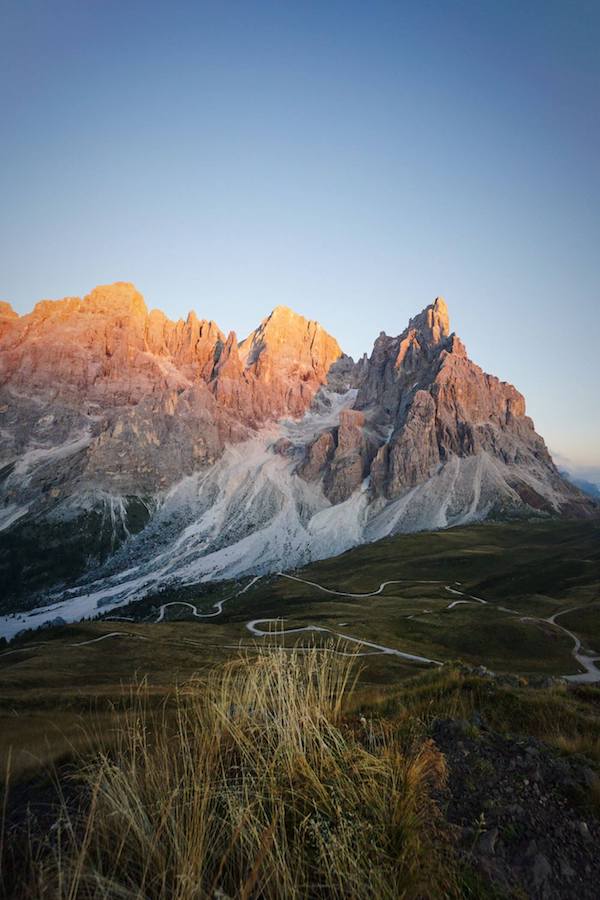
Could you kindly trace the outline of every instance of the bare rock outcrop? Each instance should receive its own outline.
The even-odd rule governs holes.
[[[368,474],[374,451],[373,443],[365,426],[365,417],[363,412],[348,408],[340,413],[336,447],[324,483],[324,489],[327,497],[333,503],[343,502],[357,489]]]
[[[318,325],[280,306],[240,345],[233,331],[226,337],[214,322],[201,319],[193,312],[175,323],[158,310],[148,311],[143,298],[132,284],[122,282],[95,288],[87,297],[40,301],[29,315],[18,316],[7,303],[0,304],[0,528],[50,516],[77,521],[83,508],[90,531],[111,533],[125,536],[130,532],[129,498],[141,498],[148,507],[185,476],[214,465],[226,446],[243,440],[261,426],[285,416],[301,417],[324,382],[331,364],[342,355],[337,342]]]
[[[587,515],[592,505],[561,478],[544,443],[526,414],[524,398],[513,386],[487,374],[468,358],[464,345],[451,331],[447,305],[441,296],[410,321],[406,329],[397,338],[381,333],[357,380],[358,391],[353,412],[363,416],[351,426],[341,419],[339,431],[331,434],[336,450],[321,458],[318,468],[306,463],[298,471],[309,479],[322,474],[325,493],[334,503],[346,499],[368,475],[371,498],[392,501],[436,475],[453,458],[465,459],[485,454],[507,468],[502,478],[516,505],[547,512],[568,511]],[[308,461],[322,449],[321,437],[307,451]]]
[[[377,455],[377,465],[373,474],[372,486],[375,493],[391,497],[425,480],[433,473],[440,460],[440,456],[436,432],[436,407],[432,395],[424,390],[417,391],[407,412],[403,427],[394,432],[389,442],[380,448]]]
[[[0,301],[0,341],[3,335],[10,330],[15,321],[19,315],[15,312],[10,303],[4,301]]]
[[[298,466],[297,471],[300,475],[308,481],[314,481],[321,477],[331,460],[336,448],[335,440],[332,431],[326,431],[321,434],[311,443],[307,447],[304,461]]]
[[[317,322],[308,320],[284,306],[278,306],[239,346],[239,353],[248,374],[251,402],[255,420],[259,422],[287,415],[298,417],[308,408],[320,386],[325,383],[332,364],[342,356],[342,352],[336,340],[327,333]]]

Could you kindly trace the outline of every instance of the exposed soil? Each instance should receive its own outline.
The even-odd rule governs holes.
[[[443,800],[448,820],[454,827],[460,854],[464,861],[489,880],[501,895],[549,900],[574,897],[595,900],[599,895],[600,873],[600,822],[594,813],[592,800],[599,778],[583,758],[563,758],[534,738],[511,739],[489,731],[480,720],[477,725],[464,721],[444,720],[436,723],[433,730],[434,740],[446,756],[449,772],[447,793]]]

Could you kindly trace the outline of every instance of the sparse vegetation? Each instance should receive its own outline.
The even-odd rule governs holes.
[[[123,692],[79,716],[79,731],[66,742],[52,777],[60,792],[45,783],[41,804],[34,799],[39,785],[28,786],[17,773],[15,802],[8,791],[8,822],[4,852],[7,895],[32,900],[142,898],[311,897],[494,897],[494,891],[471,864],[486,841],[490,825],[471,815],[466,856],[445,816],[446,761],[433,740],[441,723],[456,724],[460,740],[486,751],[474,758],[461,783],[473,796],[482,794],[482,785],[496,780],[496,764],[485,748],[504,733],[521,753],[533,736],[546,742],[548,758],[583,760],[587,781],[569,799],[587,816],[598,816],[600,714],[597,687],[530,686],[525,679],[479,675],[457,664],[422,673],[390,686],[372,684],[349,647],[328,645],[260,648],[226,660],[171,692],[156,690],[146,679],[138,690]],[[520,821],[502,820],[501,838],[516,854],[531,838]],[[49,820],[49,797],[63,797]],[[23,797],[33,799],[31,820],[27,819]]]
[[[50,835],[32,844],[28,877],[21,881],[23,898],[156,898],[175,900],[210,897],[376,897],[389,898],[430,896],[433,883],[439,897],[460,896],[458,869],[432,792],[444,785],[445,759],[429,739],[410,740],[389,721],[344,720],[344,706],[356,679],[356,661],[344,646],[321,648],[276,649],[230,661],[205,678],[176,693],[174,706],[157,711],[147,701],[146,687],[142,689],[121,727],[116,744],[79,761],[76,776],[83,800],[75,812],[64,801]]]
[[[562,752],[582,754],[600,764],[600,691],[597,687],[584,685],[571,687],[558,683],[542,688],[529,685],[526,679],[509,679],[484,677],[468,672],[458,665],[444,667],[405,681],[386,691],[371,690],[356,692],[352,707],[365,716],[370,714],[389,717],[412,728],[417,721],[426,730],[438,719],[450,719],[471,722],[474,717],[495,731],[505,734],[534,736]]]

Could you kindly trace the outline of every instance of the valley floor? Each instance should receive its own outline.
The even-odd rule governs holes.
[[[163,592],[125,606],[99,620],[29,632],[0,650],[0,766],[9,770],[21,804],[48,768],[93,751],[99,741],[118,737],[141,681],[149,709],[171,705],[177,685],[183,689],[244,651],[251,659],[271,646],[292,655],[294,645],[319,653],[355,656],[361,669],[359,682],[347,706],[347,716],[389,721],[434,736],[450,764],[449,824],[459,829],[459,856],[467,843],[478,875],[506,888],[518,882],[531,885],[531,896],[569,896],[568,885],[589,896],[569,874],[579,859],[586,866],[587,829],[592,833],[600,794],[597,778],[600,756],[600,671],[600,527],[593,523],[548,522],[477,526],[386,539],[292,572]],[[544,849],[534,832],[549,826],[541,811],[536,821],[507,808],[520,805],[511,792],[511,769],[489,793],[496,807],[487,810],[481,790],[469,808],[457,802],[466,785],[459,746],[472,756],[484,784],[488,767],[512,752],[504,739],[542,742],[513,751],[525,764],[519,778],[527,778],[530,758],[542,753],[537,797],[561,778],[550,759],[578,755],[578,775],[562,774],[579,785],[565,807],[578,832],[564,852],[564,873],[545,870],[553,842]],[[468,723],[438,728],[436,721]],[[504,856],[500,860],[494,849],[498,840]]]
[[[341,637],[361,655],[367,681],[387,686],[414,673],[415,667],[456,661],[531,678],[561,676],[572,682],[593,682],[600,679],[600,525],[593,523],[548,522],[474,526],[392,538],[363,546],[293,572],[168,591],[129,604],[99,620],[27,633],[0,650],[0,693],[4,715],[8,715],[2,743],[7,744],[21,726],[14,711],[24,705],[31,722],[23,731],[37,728],[49,707],[62,718],[62,711],[116,691],[142,674],[159,690],[167,691],[193,674],[236,653],[240,646],[250,648],[272,642],[290,647],[299,640],[331,641]],[[52,744],[56,738],[44,732],[44,739]],[[28,737],[22,743],[27,754]]]

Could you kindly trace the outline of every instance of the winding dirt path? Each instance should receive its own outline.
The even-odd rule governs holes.
[[[345,656],[356,655],[360,656],[385,655],[394,656],[421,664],[438,666],[443,665],[440,661],[375,643],[331,628],[311,624],[289,628],[281,627],[284,620],[280,618],[259,618],[246,622],[246,628],[255,637],[260,638],[307,632],[322,633],[365,647],[365,651],[355,654],[339,651],[334,652]],[[572,656],[585,671],[561,677],[572,683],[600,683],[600,668],[594,664],[600,662],[600,655],[583,653],[581,640],[574,633],[557,622],[558,618],[576,610],[588,607],[582,605],[558,611],[547,618],[522,615],[519,611],[503,606],[495,607],[500,611],[519,616],[521,622],[545,623],[565,633],[573,642]],[[278,576],[310,586],[328,595],[358,599],[364,599],[380,595],[389,584],[418,584],[441,585],[443,581],[420,579],[395,579],[381,582],[378,588],[370,592],[358,593],[346,592],[328,588],[318,583],[279,571]],[[244,594],[260,580],[262,576],[254,576],[243,588],[213,604],[213,611],[201,613],[194,604],[186,601],[172,601],[161,605],[155,624],[165,621],[166,610],[171,607],[180,606],[190,609],[193,616],[200,619],[217,617],[222,614],[225,603]],[[461,604],[476,603],[487,606],[489,602],[480,597],[466,593],[451,585],[443,585],[446,591],[460,598],[452,601],[442,609],[450,610]],[[152,639],[132,632],[114,631],[89,640],[73,643],[67,646],[78,647],[91,645],[110,638],[123,637],[145,640]],[[52,642],[39,642],[25,647],[3,652],[0,656],[36,649]],[[111,620],[135,621],[129,617],[113,616]],[[258,626],[278,624],[278,628],[264,629]],[[434,611],[422,610],[420,616]]]
[[[539,618],[523,616],[516,610],[499,605],[498,609],[509,614],[519,615],[522,622],[545,622],[559,629],[569,636],[574,644],[572,653],[574,658],[585,671],[571,675],[561,676],[566,680],[573,683],[591,683],[600,682],[600,669],[594,664],[600,661],[600,655],[583,654],[581,641],[575,634],[556,622],[557,617],[585,607],[579,606],[560,611],[547,618]],[[360,594],[338,591],[299,577],[280,572],[279,576],[306,584],[328,594],[359,599],[371,597],[381,594],[385,587],[391,584],[442,584],[440,580],[396,579],[382,582],[376,590]],[[303,627],[280,630],[278,634],[285,634],[306,631],[325,631],[342,638],[376,648],[372,653],[385,653],[397,655],[417,661],[440,665],[439,661],[428,659],[378,645],[320,626],[308,625]],[[488,606],[488,601],[480,597],[468,594],[450,585],[445,585],[445,590],[462,598],[453,601],[443,609],[450,610],[461,604],[476,603]],[[265,636],[274,633],[255,629],[257,625],[266,622],[281,622],[281,619],[258,619],[247,623],[248,629],[257,636]],[[425,610],[418,614],[423,615],[433,611]]]
[[[560,630],[571,638],[573,642],[572,654],[574,658],[585,670],[585,672],[572,675],[561,676],[566,680],[572,683],[593,683],[600,682],[600,669],[594,664],[600,661],[600,655],[594,654],[595,655],[587,654],[582,651],[582,644],[580,639],[572,632],[563,626],[556,622],[557,618],[566,614],[586,607],[581,605],[556,612],[551,616],[546,618],[526,617],[522,617],[520,621],[543,622],[547,623]]]
[[[271,618],[250,620],[246,625],[251,634],[256,637],[270,637],[303,632],[312,632],[327,633],[344,640],[373,649],[364,653],[356,654],[359,656],[382,655],[394,655],[411,661],[440,666],[441,662],[436,660],[405,652],[396,649],[381,645],[322,626],[309,625],[285,629],[280,628],[264,630],[257,626],[267,623],[282,623],[283,619]],[[355,655],[339,651],[340,656]]]
[[[187,607],[192,610],[192,614],[198,618],[210,618],[215,617],[221,614],[225,603],[230,600],[242,595],[260,580],[261,576],[254,576],[244,588],[220,600],[213,604],[214,612],[204,613],[198,612],[197,607],[191,603],[184,601],[173,601],[162,605],[159,609],[159,614],[154,624],[156,624],[164,620],[166,608],[177,606],[182,606]]]
[[[470,595],[451,587],[450,585],[446,585],[445,590],[452,594],[467,598],[468,599],[454,601],[447,606],[446,609],[450,609],[459,604],[470,603],[476,602],[487,606],[488,601],[473,595]]]
[[[389,584],[403,584],[407,583],[424,584],[441,584],[442,582],[438,580],[429,580],[407,579],[390,580],[382,582],[377,589],[371,592],[363,593],[352,593],[339,591],[327,588],[317,583],[295,576],[287,574],[283,572],[276,572],[278,576],[309,585],[318,589],[325,593],[332,595],[361,599],[379,595]]]
[[[138,634],[130,632],[110,632],[89,640],[70,644],[71,647],[79,647],[84,646],[102,641],[108,638],[119,637],[129,637],[142,640],[150,640],[148,637]]]

